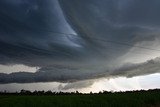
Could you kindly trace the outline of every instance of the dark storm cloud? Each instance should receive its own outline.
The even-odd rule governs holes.
[[[69,33],[70,34],[74,33],[73,31],[65,20],[62,13],[57,1],[45,0],[47,1],[39,0],[3,0],[0,3],[0,46],[1,44],[0,51],[1,58],[2,56],[0,63],[3,64],[8,64],[12,63],[15,64],[20,63],[25,64],[31,66],[43,66],[47,65],[52,62],[52,63],[60,60],[63,59],[64,61],[68,59],[73,59],[84,53],[84,52],[79,50],[83,47],[83,42],[80,37],[79,37],[75,35],[64,35]]]
[[[124,65],[121,67],[113,70],[102,72],[93,71],[87,72],[82,72],[81,70],[77,69],[59,68],[51,68],[47,67],[46,69],[41,69],[38,71],[34,73],[24,72],[20,72],[12,73],[8,74],[0,73],[0,82],[1,84],[8,83],[23,83],[42,82],[49,82],[53,81],[62,82],[74,82],[69,84],[63,87],[60,88],[64,90],[74,88],[83,88],[88,85],[89,86],[93,84],[94,82],[94,80],[87,81],[83,81],[77,82],[76,81],[87,79],[94,79],[103,77],[107,77],[112,78],[120,76],[127,77],[129,78],[134,76],[145,75],[149,74],[154,73],[160,72],[160,58],[154,58],[156,59],[149,60],[143,63],[135,64],[130,64]]]
[[[97,47],[97,52],[98,50],[102,57],[104,53],[107,58],[109,58],[106,60],[111,60],[120,56],[126,53],[132,47],[126,47],[111,43],[102,42],[102,40],[111,41],[116,41],[124,43],[128,43],[134,45],[137,43],[145,42],[149,37],[151,38],[155,38],[155,37],[159,38],[159,25],[160,25],[159,21],[160,15],[159,13],[160,7],[157,5],[160,4],[160,1],[156,0],[154,1],[144,0],[141,1],[137,0],[121,0],[123,1],[115,0],[100,0],[102,1],[91,0],[85,1],[87,0],[80,0],[76,1],[72,0],[67,1],[63,0],[59,0],[65,15],[68,20],[68,22],[72,25],[73,29],[94,47]],[[152,32],[158,32],[158,35],[153,35],[149,34]],[[117,49],[122,50],[117,53]],[[150,39],[151,42],[154,39]],[[139,38],[141,38],[140,42]],[[108,57],[110,55],[112,56]]]
[[[123,60],[117,60],[124,55],[130,52],[131,49],[138,44],[143,47],[155,48],[151,51],[158,51],[160,38],[160,24],[159,20],[160,18],[159,9],[160,1],[156,0],[152,1],[148,0],[107,0],[102,0],[100,1],[94,0],[55,0],[2,0],[0,2],[0,64],[8,65],[13,64],[22,64],[30,66],[37,66],[41,68],[35,73],[20,72],[8,74],[0,74],[1,83],[17,82],[21,83],[26,82],[31,82],[64,81],[73,81],[98,77],[103,74],[106,76],[122,76],[132,76],[145,74],[145,72],[133,69],[131,74],[126,74],[129,72],[120,72],[120,66],[124,65]],[[148,73],[159,72],[158,70],[153,69]],[[154,46],[154,43],[157,43],[157,50]],[[136,69],[137,66],[133,66],[130,68]],[[129,58],[133,56],[130,55]],[[143,64],[138,66],[143,66]]]

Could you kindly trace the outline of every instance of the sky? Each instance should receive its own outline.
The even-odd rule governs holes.
[[[1,0],[0,3],[0,91],[6,90],[11,92],[21,90],[19,89],[40,90],[67,91],[79,90],[81,92],[89,92],[91,91],[96,92],[105,90],[112,91],[121,91],[130,90],[149,89],[160,88],[159,81],[160,83],[160,24],[159,20],[160,18],[159,9],[160,1],[156,0],[152,1],[148,0],[99,0],[101,1],[93,0],[44,0]]]

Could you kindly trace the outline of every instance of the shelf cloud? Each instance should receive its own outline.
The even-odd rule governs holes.
[[[64,86],[63,89],[67,89],[70,87],[85,87],[82,85],[92,84],[94,80],[95,79],[104,77],[113,78],[120,76],[124,77],[128,77],[128,78],[141,75],[146,75],[148,74],[160,72],[160,58],[155,58],[154,60],[150,60],[146,62],[138,64],[128,64],[114,70],[100,72],[94,71],[83,72],[80,70],[79,70],[80,68],[76,70],[75,69],[63,68],[58,69],[54,68],[56,67],[52,68],[38,69],[40,70],[34,73],[24,72],[20,72],[12,73],[8,74],[0,73],[0,82],[1,84],[6,83],[23,83],[42,82],[49,82],[53,81],[62,82],[75,82],[75,83],[68,84],[65,88]],[[84,84],[84,82],[81,80],[86,80],[89,79],[93,79],[91,82],[91,80],[87,82]],[[76,82],[77,81],[81,81],[83,82]]]
[[[9,65],[22,64],[28,66],[40,68],[35,73],[23,72],[24,71],[9,73],[11,74],[0,73],[0,83],[21,83],[44,82],[54,81],[69,82],[102,77],[112,77],[121,76],[130,77],[149,74],[159,72],[159,59],[160,49],[160,25],[159,18],[160,20],[159,9],[160,1],[156,0],[152,1],[148,0],[125,0],[121,1],[117,0],[101,0],[101,2],[94,0],[45,0],[1,0],[0,3],[0,64],[5,65]]]

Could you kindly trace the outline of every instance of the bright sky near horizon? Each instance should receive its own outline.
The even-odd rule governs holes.
[[[102,78],[98,80],[94,80],[93,84],[79,88],[76,87],[76,85],[72,85],[74,86],[67,88],[69,89],[63,89],[63,87],[67,86],[69,84],[65,83],[54,82],[42,83],[31,83],[19,84],[15,83],[7,84],[0,84],[0,91],[5,91],[5,90],[9,92],[14,92],[19,91],[22,89],[28,90],[32,91],[37,90],[43,91],[42,90],[48,91],[49,90],[59,92],[59,91],[70,92],[77,91],[84,93],[90,93],[91,91],[96,93],[102,91],[126,91],[139,90],[144,89],[142,90],[155,89],[160,89],[160,83],[159,85],[160,78],[160,74],[158,73],[149,75],[143,76],[141,76],[130,78],[121,77],[109,79],[105,78]],[[61,86],[62,88],[57,88]],[[70,83],[73,84],[75,83]]]

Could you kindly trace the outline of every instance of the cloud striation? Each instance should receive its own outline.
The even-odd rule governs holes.
[[[1,0],[0,3],[0,64],[7,65],[22,64],[34,67],[41,67],[35,73],[21,72],[17,72],[9,74],[1,73],[0,76],[0,83],[25,83],[38,82],[59,81],[64,82],[81,80],[101,77],[124,76],[129,77],[159,72],[159,58],[154,58],[159,56],[160,52],[160,24],[159,20],[160,18],[159,9],[160,1],[156,0],[152,1],[148,0],[121,0],[123,1],[115,0],[103,0],[99,1],[95,0],[46,0]],[[141,53],[143,56],[151,54],[147,57],[149,61],[144,60],[138,63],[133,61],[127,62],[127,59],[133,59],[133,54],[139,59]],[[136,49],[136,51],[132,51]]]

